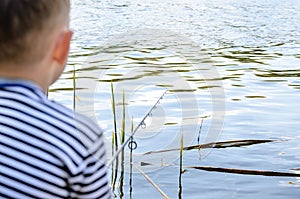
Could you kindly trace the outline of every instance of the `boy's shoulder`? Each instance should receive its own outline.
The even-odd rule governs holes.
[[[102,131],[96,122],[86,116],[71,109],[61,104],[51,100],[48,100],[46,103],[47,106],[51,107],[51,109],[55,110],[62,120],[69,123],[69,124],[73,125],[73,128],[75,128],[77,133],[79,133],[79,134],[82,138],[90,140],[92,142],[98,140],[101,135],[102,137]]]
[[[60,139],[67,140],[74,140],[78,143],[83,140],[90,145],[98,141],[102,135],[102,131],[97,124],[93,120],[66,107],[52,100],[49,100],[47,97],[37,85],[31,82],[4,79],[0,80],[0,108],[5,118],[1,123],[10,123],[14,120],[14,128],[18,127],[21,130],[27,129],[30,134],[33,128],[40,132],[35,136],[42,136],[48,134],[50,134]]]

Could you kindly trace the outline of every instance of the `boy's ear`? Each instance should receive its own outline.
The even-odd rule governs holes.
[[[68,31],[64,31],[60,36],[57,41],[54,52],[53,57],[55,61],[59,64],[64,65],[66,62],[69,52],[71,39],[72,39],[73,32],[69,30]]]

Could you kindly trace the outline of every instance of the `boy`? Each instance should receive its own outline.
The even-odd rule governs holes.
[[[105,164],[105,152],[102,133],[95,123],[80,115],[76,115],[70,110],[47,99],[45,94],[49,85],[56,81],[64,69],[68,54],[72,32],[68,29],[70,6],[69,0],[0,0],[0,7],[0,198],[111,198],[111,194]]]

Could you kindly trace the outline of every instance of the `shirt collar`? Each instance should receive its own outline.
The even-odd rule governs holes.
[[[24,94],[25,94],[31,91],[33,93],[34,93],[37,98],[43,99],[47,99],[47,98],[46,94],[42,91],[41,87],[39,86],[35,83],[29,80],[21,79],[2,78],[0,78],[0,88],[24,88],[26,89],[16,89],[20,92]]]

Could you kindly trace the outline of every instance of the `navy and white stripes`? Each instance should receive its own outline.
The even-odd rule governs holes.
[[[19,81],[0,80],[0,198],[110,198],[111,194],[105,164],[105,150],[103,136],[100,130],[96,124],[83,116],[75,114],[70,110],[56,103],[49,101],[39,88],[31,82]]]

